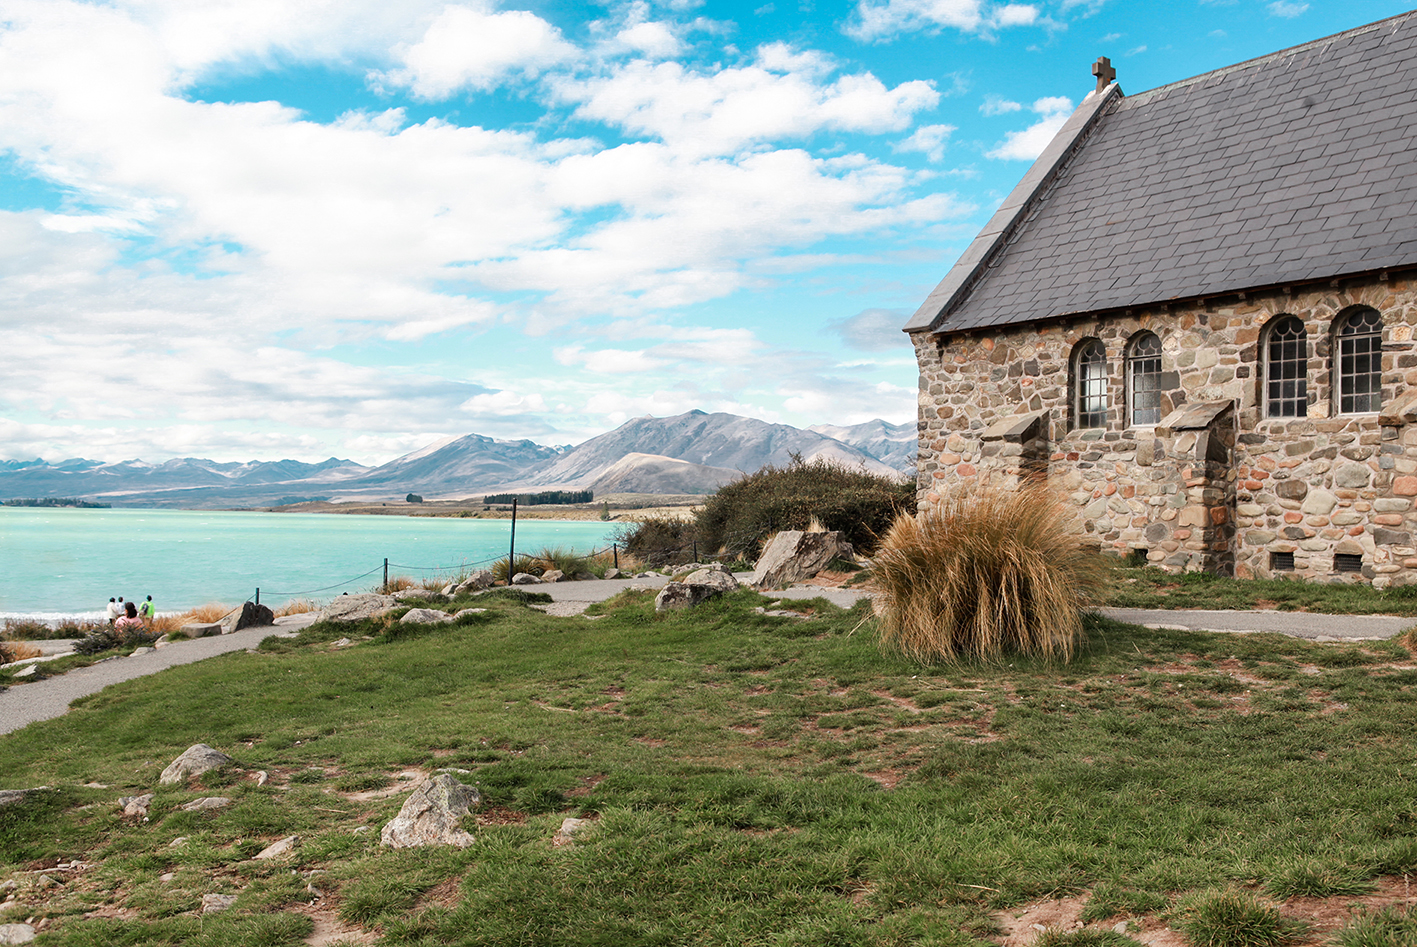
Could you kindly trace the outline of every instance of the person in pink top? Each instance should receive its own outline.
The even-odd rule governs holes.
[[[115,623],[115,629],[121,634],[125,634],[131,631],[142,631],[144,622],[138,617],[137,609],[133,601],[127,601],[125,605],[123,616],[117,619]]]

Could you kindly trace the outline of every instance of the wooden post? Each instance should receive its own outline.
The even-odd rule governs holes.
[[[388,569],[388,559],[386,556],[383,561],[383,586],[382,591],[387,594],[389,582]]]
[[[515,532],[517,509],[517,500],[514,496],[512,506],[511,533],[507,579],[507,584],[510,588],[512,584],[514,559],[515,553]]]

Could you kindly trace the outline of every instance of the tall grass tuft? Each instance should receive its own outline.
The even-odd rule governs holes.
[[[1283,918],[1275,906],[1242,889],[1228,888],[1201,892],[1183,899],[1179,906],[1179,923],[1175,924],[1193,947],[1276,947],[1294,941],[1303,931],[1303,924]]]
[[[1327,943],[1333,947],[1413,947],[1417,942],[1417,906],[1406,906],[1390,905],[1375,912],[1361,910],[1353,914],[1347,924],[1328,939]]]
[[[873,577],[882,594],[877,602],[883,644],[920,661],[996,660],[1008,652],[1068,661],[1083,636],[1082,613],[1107,589],[1110,566],[1100,553],[1083,545],[1060,498],[1043,485],[1010,490],[988,485],[952,496],[917,516],[900,515],[883,538],[873,565]]]

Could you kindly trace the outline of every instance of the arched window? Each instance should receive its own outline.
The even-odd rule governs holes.
[[[1130,426],[1149,426],[1158,424],[1161,419],[1161,386],[1162,374],[1161,343],[1155,334],[1146,331],[1131,343],[1126,362],[1127,402]]]
[[[1265,380],[1265,416],[1273,418],[1294,418],[1307,416],[1307,367],[1308,353],[1307,336],[1303,323],[1295,316],[1285,316],[1275,321],[1270,327],[1266,349]]]
[[[1075,354],[1074,377],[1075,381],[1074,406],[1075,428],[1105,427],[1108,404],[1107,391],[1107,370],[1105,349],[1100,341],[1093,339],[1080,344]]]
[[[1373,309],[1361,309],[1350,315],[1343,323],[1337,336],[1339,413],[1356,413],[1375,412],[1381,410],[1381,367],[1382,321],[1380,315]]]

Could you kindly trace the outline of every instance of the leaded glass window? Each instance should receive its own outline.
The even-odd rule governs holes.
[[[1107,372],[1105,351],[1101,341],[1093,340],[1083,344],[1077,353],[1075,366],[1076,394],[1075,416],[1077,428],[1105,427],[1108,404],[1107,391]]]
[[[1148,332],[1136,339],[1132,345],[1127,361],[1128,404],[1131,426],[1147,426],[1159,424],[1161,418],[1161,386],[1162,372],[1161,345],[1157,336]]]
[[[1269,334],[1266,364],[1266,416],[1274,418],[1294,418],[1307,416],[1307,366],[1308,356],[1307,335],[1303,324],[1297,317],[1287,316],[1274,325]]]
[[[1339,409],[1340,413],[1359,413],[1380,411],[1381,405],[1381,364],[1382,320],[1376,311],[1368,309],[1355,313],[1345,321],[1338,336]]]

